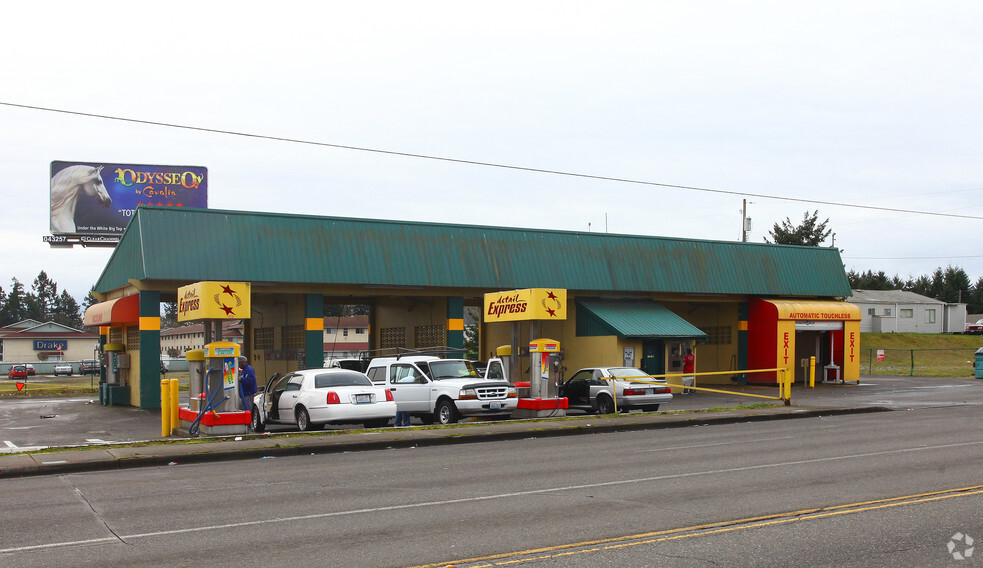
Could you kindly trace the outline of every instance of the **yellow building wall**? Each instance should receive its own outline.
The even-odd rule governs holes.
[[[404,332],[404,347],[412,349],[432,347],[433,343],[422,342],[417,345],[417,327],[431,329],[438,325],[444,329],[442,338],[437,344],[443,346],[447,345],[446,333],[448,323],[446,298],[409,296],[410,297],[391,297],[379,298],[373,306],[370,339],[370,349],[376,350],[382,348],[381,339],[385,329],[402,328]]]
[[[248,359],[255,371],[258,386],[265,386],[275,373],[284,374],[298,370],[300,366],[299,353],[305,351],[306,296],[302,294],[280,294],[260,295],[254,294],[252,298],[252,310],[251,317],[246,323],[246,330],[242,352]]]

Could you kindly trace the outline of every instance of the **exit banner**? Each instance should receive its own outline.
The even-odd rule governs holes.
[[[208,319],[250,319],[251,305],[251,284],[242,282],[230,282],[205,281],[178,288],[178,322]]]
[[[551,288],[535,288],[484,294],[484,322],[491,322],[539,320],[565,320],[567,316],[566,290]]]

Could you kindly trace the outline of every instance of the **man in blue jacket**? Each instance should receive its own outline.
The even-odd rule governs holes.
[[[253,398],[257,391],[257,384],[255,372],[252,366],[248,364],[248,359],[244,356],[240,356],[238,361],[239,367],[239,386],[244,400],[245,410],[251,412],[253,403]]]

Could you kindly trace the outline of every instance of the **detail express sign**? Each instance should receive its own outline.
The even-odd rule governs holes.
[[[541,320],[566,320],[566,290],[551,288],[534,288],[484,294],[484,322]]]
[[[151,205],[177,207],[207,208],[207,169],[203,167],[52,161],[50,165],[50,229],[53,236],[86,236],[116,237],[120,236],[139,205]],[[58,239],[47,238],[52,243]]]
[[[178,295],[177,318],[179,322],[209,319],[250,319],[251,307],[251,284],[244,282],[230,282],[204,281],[178,288]]]

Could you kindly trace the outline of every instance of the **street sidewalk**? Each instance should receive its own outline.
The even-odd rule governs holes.
[[[64,447],[32,452],[0,454],[0,478],[120,469],[150,466],[171,466],[227,460],[268,458],[315,453],[362,451],[391,448],[418,447],[540,437],[577,435],[617,431],[661,429],[752,421],[774,420],[890,410],[889,404],[871,403],[869,396],[859,396],[857,385],[817,385],[817,389],[794,388],[791,407],[775,401],[709,392],[675,396],[673,402],[663,407],[663,412],[636,412],[605,416],[581,415],[562,418],[484,422],[469,422],[448,426],[420,426],[366,430],[330,430],[313,433],[271,433],[189,439],[156,437],[143,441],[108,446]],[[773,396],[778,391],[775,387],[752,386],[732,386],[729,390]],[[97,406],[90,410],[97,421],[101,415],[118,413],[123,409]],[[159,415],[143,413],[138,415],[141,423],[155,421],[159,431]],[[152,424],[140,424],[145,432]],[[863,395],[871,393],[870,389],[863,389]]]

